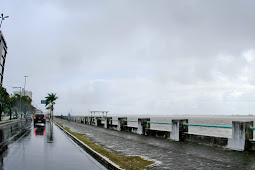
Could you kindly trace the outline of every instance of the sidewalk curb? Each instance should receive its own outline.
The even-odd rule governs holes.
[[[111,170],[124,170],[121,168],[116,164],[110,160],[106,157],[95,151],[86,144],[78,139],[56,123],[54,122],[56,121],[51,121],[57,126],[73,140],[80,146],[88,153],[94,158],[102,164],[102,165]]]

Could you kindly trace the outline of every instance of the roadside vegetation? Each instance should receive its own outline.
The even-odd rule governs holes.
[[[144,159],[138,156],[127,156],[121,155],[117,153],[114,153],[94,143],[94,142],[87,138],[85,134],[77,133],[72,131],[67,127],[63,127],[63,125],[57,122],[56,122],[57,124],[73,135],[77,138],[82,141],[95,151],[106,157],[116,164],[120,166],[122,168],[128,170],[133,170],[146,169],[146,167],[154,163],[153,161],[144,160]]]
[[[15,118],[11,119],[13,120],[7,119],[9,120],[2,120],[0,121],[0,125],[7,123],[8,123],[18,120]]]
[[[9,95],[9,94],[4,87],[0,86],[0,122],[2,119],[2,113],[4,113],[6,115],[10,116],[10,121],[14,115],[17,119],[19,110],[21,109],[21,112],[25,114],[29,112],[34,112],[36,108],[32,105],[32,100],[27,96],[21,96],[18,94],[13,95]]]
[[[47,110],[50,110],[50,116],[52,120],[53,118],[53,114],[55,102],[58,98],[56,95],[57,94],[51,93],[49,93],[48,96],[45,97],[46,101],[46,105],[45,106]]]

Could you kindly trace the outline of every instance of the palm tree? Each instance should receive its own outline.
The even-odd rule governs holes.
[[[51,117],[53,120],[53,114],[55,102],[58,98],[56,95],[57,94],[52,93],[48,93],[48,96],[44,97],[46,98],[46,105],[45,105],[47,108],[48,109],[51,111]]]

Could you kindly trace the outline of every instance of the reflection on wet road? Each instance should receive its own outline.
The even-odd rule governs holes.
[[[34,126],[30,123],[31,129],[26,132],[19,140],[12,143],[8,145],[8,149],[0,156],[1,164],[1,169],[15,170],[20,169],[28,170],[33,169],[39,170],[42,169],[66,170],[75,169],[106,169],[80,148],[67,137],[60,129],[50,122],[46,122],[46,125],[38,125]],[[1,127],[0,129],[0,136],[1,134]]]
[[[18,121],[18,122],[11,123],[7,125],[1,125],[0,128],[0,154],[1,156],[3,152],[5,152],[8,147],[8,145],[19,138],[30,129],[31,123],[31,122],[22,121]]]

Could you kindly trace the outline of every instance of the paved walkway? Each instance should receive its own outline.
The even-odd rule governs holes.
[[[70,128],[73,131],[87,134],[88,138],[110,150],[126,155],[138,155],[145,158],[156,161],[158,163],[154,166],[147,169],[151,169],[211,169],[255,169],[255,153],[251,152],[239,152],[227,150],[222,148],[206,146],[192,143],[184,142],[176,142],[165,139],[161,139],[147,136],[143,136],[126,132],[121,132],[88,125],[73,122],[69,122],[65,120],[61,119],[54,119],[63,125]]]

